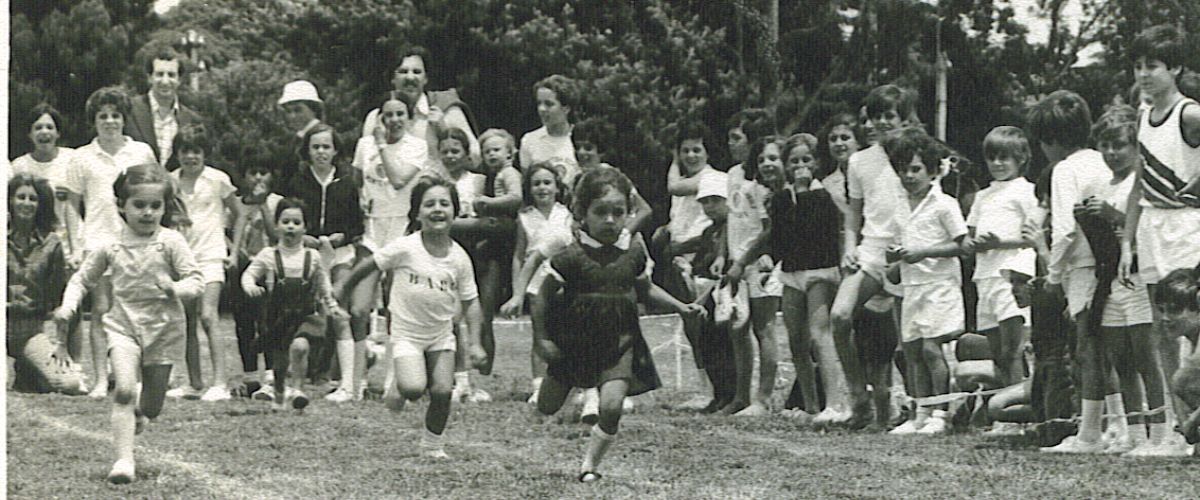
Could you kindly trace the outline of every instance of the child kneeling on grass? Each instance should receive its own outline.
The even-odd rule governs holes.
[[[1179,421],[1176,431],[1184,436],[1189,444],[1194,445],[1192,456],[1200,456],[1200,337],[1200,272],[1200,268],[1190,269],[1180,269],[1170,272],[1159,284],[1159,307],[1171,341],[1164,349],[1178,349],[1177,338],[1183,336],[1190,342],[1189,351],[1183,358],[1178,369],[1172,374],[1167,374],[1172,394],[1178,398],[1175,410]],[[1151,429],[1152,440],[1156,437],[1153,423]],[[1160,436],[1166,432],[1158,432]]]
[[[451,181],[438,177],[422,177],[413,189],[410,215],[415,231],[380,248],[372,256],[357,263],[345,280],[336,286],[337,296],[343,296],[367,275],[377,271],[394,272],[394,280],[390,290],[390,338],[397,388],[405,400],[416,401],[428,390],[431,399],[425,417],[426,431],[421,440],[422,454],[431,458],[448,459],[443,447],[443,434],[449,417],[458,339],[454,328],[456,316],[464,313],[470,337],[466,343],[471,364],[476,367],[486,362],[486,354],[480,344],[479,336],[483,319],[472,263],[465,250],[450,237],[450,226],[457,216],[459,201],[457,191]],[[398,413],[403,407],[403,400],[389,400],[389,407]]]
[[[279,240],[276,246],[263,248],[252,260],[241,278],[241,286],[249,298],[260,298],[266,293],[264,329],[256,341],[256,350],[266,354],[274,373],[273,390],[265,386],[260,392],[269,394],[278,410],[288,402],[298,411],[307,406],[309,399],[301,389],[307,372],[309,355],[312,350],[311,334],[321,332],[325,327],[324,317],[333,315],[347,317],[332,296],[329,274],[322,264],[319,250],[303,246],[306,229],[306,205],[298,198],[286,198],[278,202],[275,212],[275,234]],[[289,366],[293,368],[292,388],[286,382]]]
[[[961,270],[956,258],[968,230],[957,201],[942,192],[933,181],[937,176],[942,158],[939,145],[919,128],[906,128],[889,135],[883,143],[889,159],[908,195],[909,214],[898,215],[891,221],[899,243],[889,248],[886,256],[889,263],[899,261],[904,293],[901,315],[901,334],[903,354],[908,366],[905,376],[914,377],[910,384],[918,398],[947,394],[949,387],[949,370],[941,348],[942,343],[964,331],[965,314],[961,288]],[[913,419],[892,430],[891,434],[941,434],[948,428],[946,405],[920,406]]]
[[[203,289],[201,274],[185,238],[176,231],[161,226],[162,222],[172,220],[175,195],[172,182],[156,163],[132,167],[120,174],[114,184],[118,213],[124,221],[124,227],[115,242],[91,252],[68,284],[62,304],[53,316],[62,329],[76,313],[85,293],[95,287],[106,273],[110,274],[113,302],[103,324],[115,381],[111,418],[117,459],[108,475],[109,482],[120,484],[131,482],[135,477],[134,434],[161,411],[172,366],[172,357],[183,349],[185,317],[182,301],[198,297]]]
[[[662,304],[682,314],[703,315],[699,305],[681,303],[650,282],[647,254],[643,241],[622,230],[629,211],[631,182],[616,169],[600,169],[585,174],[578,187],[574,209],[577,218],[582,220],[578,240],[551,260],[550,274],[532,303],[535,348],[548,364],[547,375],[539,392],[538,411],[545,416],[559,411],[572,387],[600,387],[599,422],[593,429],[578,478],[582,483],[599,480],[598,465],[617,434],[625,395],[636,395],[660,387],[660,382],[649,348],[641,333],[636,298]],[[563,297],[555,297],[561,289]]]

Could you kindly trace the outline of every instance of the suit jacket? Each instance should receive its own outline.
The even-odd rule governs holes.
[[[132,99],[130,116],[126,118],[124,130],[125,134],[137,141],[143,142],[150,145],[157,159],[162,160],[155,132],[154,121],[148,94],[142,94]],[[202,117],[197,113],[180,102],[177,117],[178,126],[181,130],[184,126],[196,123],[202,123]]]

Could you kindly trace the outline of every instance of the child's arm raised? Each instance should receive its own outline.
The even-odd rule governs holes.
[[[673,161],[669,168],[667,181],[669,194],[673,196],[683,196],[694,195],[698,192],[699,180],[697,176],[686,177],[681,173],[678,161]]]
[[[386,138],[386,133],[382,125],[378,125],[373,131],[372,139],[378,155],[382,163],[384,173],[392,187],[400,190],[418,176],[420,172],[419,166],[393,160],[385,151],[387,145]],[[361,147],[368,147],[366,141],[360,141]],[[362,171],[370,167],[364,165]]]
[[[633,209],[634,215],[628,218],[626,223],[625,228],[631,232],[637,232],[639,228],[643,226],[652,216],[653,210],[647,201],[641,196],[639,192],[635,191],[632,193]]]

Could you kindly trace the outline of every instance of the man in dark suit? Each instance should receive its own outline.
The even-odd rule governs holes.
[[[178,89],[181,83],[183,72],[182,60],[179,54],[170,48],[163,48],[147,58],[145,67],[151,90],[148,94],[138,96],[132,100],[130,115],[125,122],[125,133],[133,139],[149,145],[161,165],[168,166],[168,161],[172,155],[172,142],[177,131],[190,124],[203,122],[200,115],[182,104],[178,98]]]

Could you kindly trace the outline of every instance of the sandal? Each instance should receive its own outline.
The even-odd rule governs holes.
[[[602,478],[602,475],[596,472],[592,471],[586,471],[581,473],[578,477],[578,481],[582,483],[588,483],[597,481]]]

